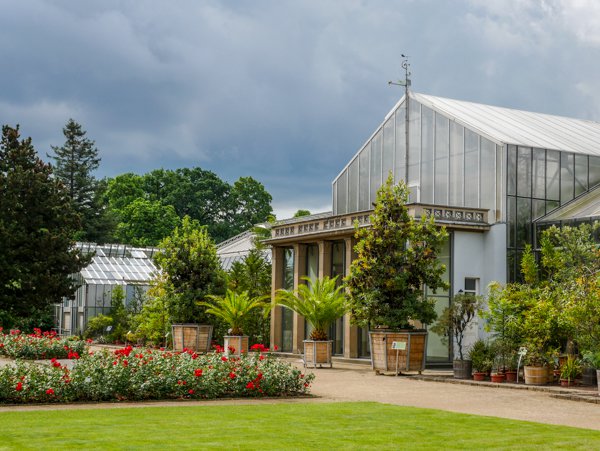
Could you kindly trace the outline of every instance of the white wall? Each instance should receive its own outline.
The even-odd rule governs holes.
[[[499,223],[492,226],[490,231],[482,233],[459,231],[454,231],[453,256],[453,288],[454,293],[464,289],[464,279],[467,277],[479,279],[479,294],[487,295],[487,287],[493,280],[502,283],[506,283],[506,224]],[[477,338],[483,338],[487,335],[483,328],[484,324],[483,320],[476,318],[467,332],[463,341],[463,350],[466,351]],[[455,356],[459,350],[455,348]]]

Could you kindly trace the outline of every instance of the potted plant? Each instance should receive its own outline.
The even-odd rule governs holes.
[[[474,371],[473,378],[476,381],[484,381],[492,367],[492,360],[490,356],[490,350],[488,345],[482,339],[478,339],[472,346],[469,352],[469,357],[472,363],[472,367]]]
[[[589,364],[591,367],[595,368],[597,375],[597,376],[598,391],[600,395],[600,350],[594,351],[596,352],[588,351],[586,354],[586,360]]]
[[[570,354],[567,359],[561,367],[560,380],[561,386],[566,387],[574,385],[575,379],[579,374],[581,370],[581,364],[579,360]]]
[[[348,310],[346,298],[344,292],[343,286],[336,286],[337,277],[331,278],[326,276],[320,279],[313,280],[307,277],[302,277],[306,284],[300,284],[296,293],[281,289],[277,291],[272,307],[278,305],[286,307],[296,312],[312,325],[313,329],[308,340],[304,340],[304,366],[312,366],[327,364],[332,367],[332,340],[328,340],[327,332],[331,324],[344,315]]]
[[[448,236],[444,228],[437,227],[432,216],[416,219],[410,215],[407,205],[409,190],[403,180],[394,186],[391,174],[378,191],[373,213],[370,218],[371,227],[361,227],[356,223],[356,237],[358,241],[355,250],[358,257],[352,262],[349,275],[346,279],[353,322],[369,329],[372,368],[376,371],[390,371],[396,368],[409,371],[419,371],[424,370],[427,332],[422,328],[437,319],[433,301],[425,296],[424,287],[434,292],[448,287],[442,277],[445,271],[437,256]],[[394,343],[405,344],[396,348],[406,347],[402,351],[394,350]]]
[[[595,386],[598,382],[598,373],[600,373],[600,351],[595,352],[591,351],[583,351],[582,364],[583,367],[582,372],[582,381],[584,385]]]
[[[224,335],[224,349],[227,354],[233,354],[237,356],[248,351],[249,341],[249,337],[243,334],[243,326],[253,310],[267,307],[267,302],[268,296],[258,296],[251,298],[246,291],[239,293],[228,289],[224,297],[211,295],[206,296],[211,302],[201,302],[200,305],[206,307],[206,312],[213,315],[222,320],[229,326],[228,335]]]
[[[453,374],[455,379],[471,379],[472,365],[470,360],[464,358],[463,351],[463,343],[464,335],[471,322],[477,313],[482,303],[481,297],[468,293],[459,292],[459,294],[455,295],[450,306],[445,309],[431,330],[441,336],[444,344],[448,344],[448,338],[452,336],[455,344],[458,350],[458,358],[453,360]]]

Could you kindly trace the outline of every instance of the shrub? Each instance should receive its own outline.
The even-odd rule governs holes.
[[[10,334],[0,334],[0,355],[5,355],[12,358],[33,359],[72,358],[77,358],[86,353],[86,344],[84,341],[58,337],[55,332],[43,332],[39,329],[35,329],[34,333],[26,335],[17,330],[10,331]]]

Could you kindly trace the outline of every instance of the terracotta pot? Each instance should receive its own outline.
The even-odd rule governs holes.
[[[506,377],[506,382],[516,382],[517,375],[517,371],[513,370],[508,370],[504,373]]]
[[[487,373],[483,372],[477,372],[473,373],[473,380],[478,381],[483,381],[486,379]]]
[[[564,379],[560,379],[560,383],[561,387],[570,387],[575,385],[575,381],[574,380]]]
[[[501,373],[496,373],[498,374],[492,374],[491,377],[491,382],[496,383],[503,383],[505,380],[505,374]]]

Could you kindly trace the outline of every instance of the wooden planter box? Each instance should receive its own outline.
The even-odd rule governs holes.
[[[196,352],[209,352],[212,338],[213,326],[209,325],[187,324],[172,324],[173,351],[182,352],[185,347]]]
[[[331,340],[322,341],[304,340],[304,352],[303,359],[305,367],[311,367],[316,368],[316,366],[329,365],[330,369],[332,366],[332,347],[333,341]]]
[[[249,336],[224,336],[224,350],[226,355],[230,355],[240,357],[242,353],[247,353],[249,346]],[[233,348],[235,352],[230,352],[229,347]]]
[[[524,366],[524,377],[526,385],[546,385],[549,380],[549,370],[547,366],[542,367],[532,366]]]
[[[453,379],[471,379],[472,375],[472,360],[461,360],[455,359],[457,360],[453,360]]]
[[[396,375],[403,371],[417,371],[421,373],[425,367],[427,338],[427,331],[419,330],[398,331],[396,332],[374,330],[376,331],[369,331],[372,369],[378,372],[394,372]],[[393,349],[393,342],[400,343],[405,343],[405,345],[399,345],[405,349],[397,350]]]

